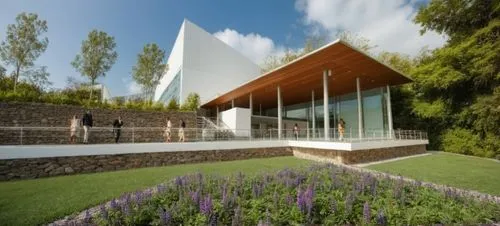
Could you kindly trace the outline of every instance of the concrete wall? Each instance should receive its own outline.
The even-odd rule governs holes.
[[[273,148],[262,148],[246,149],[224,150],[184,151],[177,151],[157,152],[108,155],[71,156],[59,157],[33,158],[11,159],[6,159],[0,160],[0,181],[20,179],[37,178],[62,175],[67,175],[79,173],[89,173],[120,170],[144,167],[164,166],[180,164],[222,161],[239,160],[255,158],[263,158],[283,156],[292,156],[292,152],[289,147],[275,147]]]
[[[361,150],[349,151],[336,150],[332,150],[313,148],[296,147],[292,147],[293,152],[296,157],[318,161],[326,162],[330,162],[340,164],[355,164],[379,161],[384,160],[400,157],[420,154],[424,154],[426,151],[425,145],[414,145],[410,146],[406,146],[382,148]]]
[[[234,108],[221,112],[220,113],[221,120],[231,129],[236,136],[249,136],[249,134],[251,127],[251,114],[250,109],[244,108]]]
[[[23,130],[23,144],[63,144],[68,143],[70,120],[75,113],[80,120],[83,116],[85,108],[80,106],[60,105],[33,103],[12,103],[0,103],[0,127],[65,127],[68,129],[27,129]],[[157,127],[157,129],[147,130],[134,130],[134,142],[159,142],[163,140],[162,131],[162,127],[166,126],[166,118],[170,117],[174,127],[175,128],[179,127],[179,122],[182,118],[186,123],[188,128],[192,128],[196,127],[196,114],[193,112],[169,112],[143,111],[122,109],[118,110],[100,109],[91,109],[94,121],[94,127],[111,127],[114,120],[120,115],[124,122],[124,130],[122,134],[122,142],[131,142],[132,136],[131,127]],[[95,128],[90,134],[89,143],[109,143],[113,142],[113,134],[111,130],[101,129]],[[20,130],[8,130],[0,128],[0,144],[20,144]],[[174,140],[178,134],[174,133]]]

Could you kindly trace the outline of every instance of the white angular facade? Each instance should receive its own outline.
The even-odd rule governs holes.
[[[201,104],[229,91],[250,80],[260,75],[260,67],[244,56],[239,52],[201,28],[187,20],[184,20],[167,62],[169,69],[160,82],[155,92],[155,101],[167,103],[172,99],[176,99],[178,103],[182,103],[190,92],[199,93]]]

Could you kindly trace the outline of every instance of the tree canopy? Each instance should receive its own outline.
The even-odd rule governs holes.
[[[34,65],[34,61],[45,51],[48,45],[48,38],[41,36],[48,31],[47,21],[39,19],[38,15],[33,13],[24,13],[24,12],[17,15],[15,24],[8,24],[6,38],[0,45],[0,57],[8,66],[12,66],[14,69],[13,76],[14,84],[13,88],[15,93],[21,71]]]
[[[152,99],[154,91],[159,82],[163,75],[168,69],[168,65],[164,63],[165,59],[165,51],[159,48],[159,46],[155,43],[145,45],[142,52],[138,54],[137,62],[135,66],[133,67],[132,72],[133,79],[137,82],[137,84],[141,85],[144,92],[149,99]]]
[[[195,111],[199,108],[200,104],[200,96],[196,93],[189,93],[186,99],[180,108],[181,110],[186,111]]]
[[[111,68],[115,62],[118,56],[117,52],[115,51],[116,45],[114,37],[110,36],[105,32],[96,30],[92,30],[88,35],[86,40],[82,41],[81,52],[75,57],[74,61],[71,62],[72,66],[84,76],[89,78],[92,86],[94,85],[97,78],[100,77],[104,77],[105,75]],[[90,99],[92,99],[92,90],[91,88]]]

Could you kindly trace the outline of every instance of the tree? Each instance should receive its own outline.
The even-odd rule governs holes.
[[[196,93],[189,93],[185,101],[181,107],[181,110],[186,111],[195,111],[199,108],[200,104],[200,98],[198,94]]]
[[[364,37],[359,34],[350,32],[350,31],[345,30],[338,33],[337,33],[336,37],[341,40],[369,54],[371,50],[377,47],[376,45],[371,45],[370,40]]]
[[[377,58],[377,59],[382,62],[405,74],[409,74],[410,72],[414,67],[414,63],[410,56],[408,55],[395,52],[388,52],[384,51],[380,53],[379,54]]]
[[[164,63],[165,59],[165,51],[159,48],[159,47],[156,43],[144,45],[143,52],[138,54],[137,62],[132,71],[133,78],[138,84],[142,86],[144,92],[150,101],[153,98],[154,90],[158,84],[164,73],[168,70],[168,66]]]
[[[27,82],[33,85],[39,89],[42,90],[46,89],[49,86],[53,84],[47,79],[50,75],[49,71],[48,73],[46,65],[41,67],[37,68],[32,68],[22,73],[25,74],[25,75]]]
[[[430,30],[447,35],[451,38],[450,42],[453,43],[473,34],[477,29],[485,27],[493,20],[498,18],[500,14],[500,1],[496,0],[433,0],[427,5],[420,8],[414,20],[414,22],[422,26],[421,32],[422,34]]]
[[[6,77],[7,73],[6,74],[6,69],[2,66],[0,64],[0,78]]]
[[[179,110],[179,105],[176,100],[177,99],[171,99],[168,104],[166,108],[168,109],[166,110]]]
[[[307,38],[304,46],[303,53],[306,54],[311,52],[325,45],[328,39],[326,36],[320,35],[312,35]]]
[[[48,45],[48,37],[41,37],[43,33],[47,32],[48,27],[46,21],[39,19],[37,14],[23,12],[16,16],[16,23],[8,25],[7,30],[6,40],[1,43],[0,48],[0,58],[8,65],[12,65],[14,68],[13,76],[14,84],[14,91],[15,93],[20,73],[22,70],[33,66],[34,62],[46,49]]]
[[[91,85],[93,87],[97,78],[105,75],[111,68],[118,56],[117,52],[115,50],[116,45],[114,37],[110,36],[105,32],[96,30],[92,30],[88,35],[87,40],[82,41],[81,53],[76,56],[73,62],[71,62],[72,66],[84,76],[89,77]],[[90,100],[92,100],[93,88],[91,88],[90,95]]]

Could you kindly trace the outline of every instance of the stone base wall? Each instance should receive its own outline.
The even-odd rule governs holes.
[[[266,148],[246,149],[224,150],[190,151],[164,152],[128,154],[106,155],[80,156],[40,158],[14,159],[8,159],[0,160],[0,181],[22,179],[36,178],[83,173],[89,173],[120,170],[145,167],[166,166],[180,164],[208,162],[239,160],[257,158],[263,158],[283,156],[293,156],[293,153],[289,147],[282,147],[278,148]]]
[[[292,147],[295,156],[307,158],[312,159],[319,161],[323,161],[344,164],[357,164],[385,160],[400,157],[422,154],[426,153],[426,145],[413,145],[411,146],[407,146],[373,149],[359,150],[353,151],[331,150],[308,148]]]
[[[80,121],[86,109],[80,106],[46,104],[40,103],[24,103],[11,102],[7,103],[0,103],[0,127],[47,127],[49,128],[29,129],[22,130],[22,137],[20,130],[10,130],[0,128],[0,145],[37,144],[65,144],[69,143],[70,130],[70,120],[75,114]],[[88,109],[92,112],[94,123],[94,127],[111,127],[114,120],[120,115],[124,123],[123,130],[120,141],[125,142],[163,142],[163,131],[162,127],[166,127],[166,117],[170,118],[174,128],[178,128],[182,118],[185,122],[187,128],[196,128],[196,112],[181,112],[173,111],[169,112],[155,111],[145,111],[125,109]],[[89,143],[114,143],[112,129],[95,128],[90,132]],[[133,133],[131,127],[156,127],[155,129],[143,130],[134,130]],[[81,142],[83,138],[83,128],[80,128],[78,141]],[[195,137],[197,133],[193,132],[192,134],[186,134],[188,138]],[[175,131],[172,135],[173,140],[177,140],[177,133]],[[57,129],[49,127],[67,127]]]

